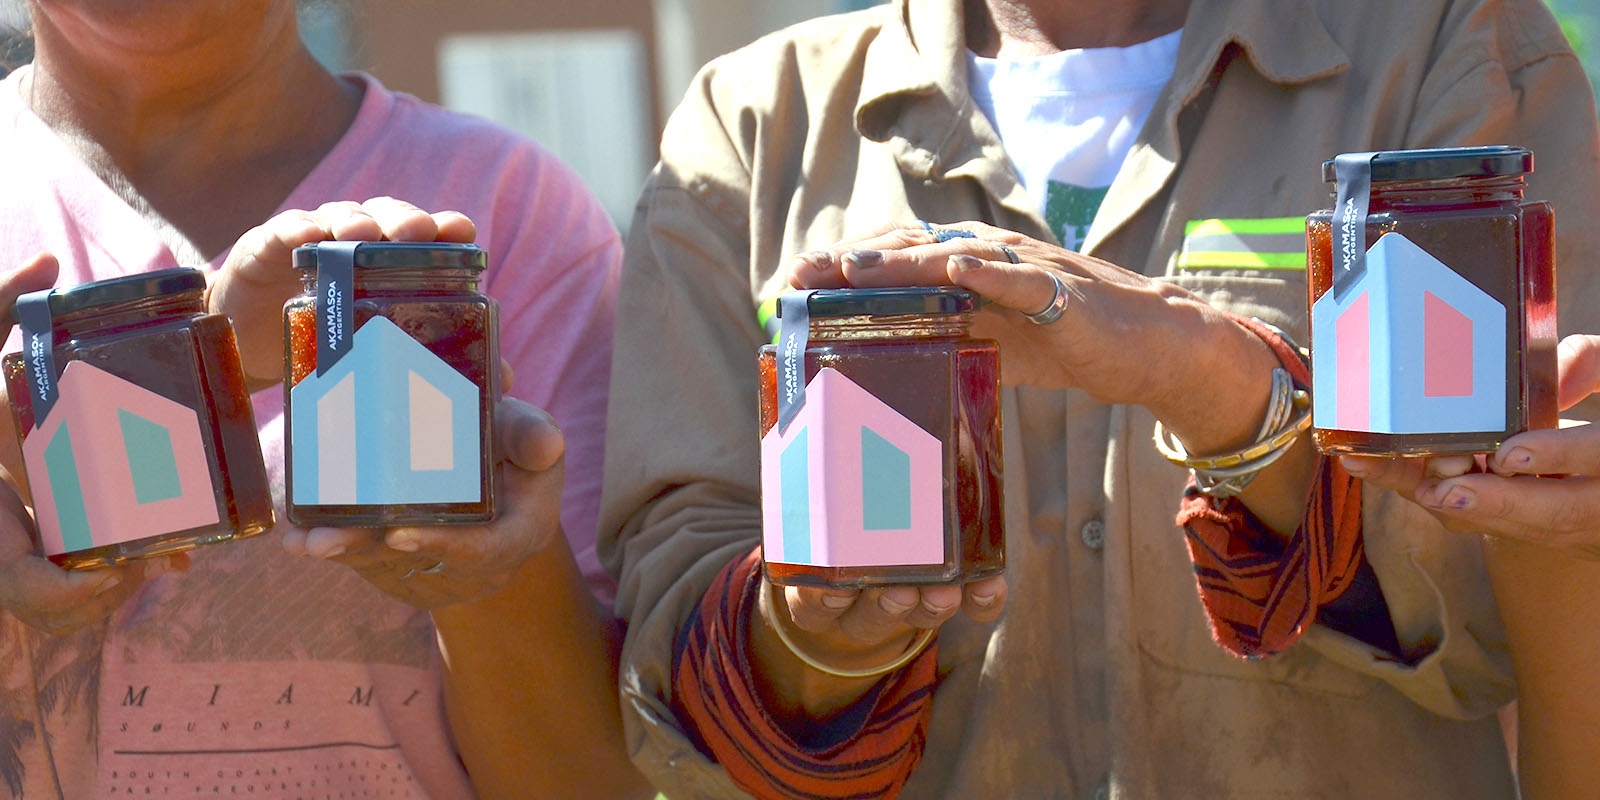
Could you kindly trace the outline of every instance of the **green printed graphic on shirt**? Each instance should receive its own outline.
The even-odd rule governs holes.
[[[1096,214],[1110,187],[1086,188],[1051,179],[1047,181],[1046,200],[1044,214],[1047,225],[1063,245],[1073,250],[1079,249]]]

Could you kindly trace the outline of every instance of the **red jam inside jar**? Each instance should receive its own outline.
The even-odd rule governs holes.
[[[1004,534],[998,345],[972,338],[969,329],[977,300],[967,291],[949,288],[826,290],[810,293],[803,364],[807,400],[785,430],[775,430],[780,414],[778,345],[765,345],[759,352],[765,575],[777,584],[848,587],[965,582],[1004,572]]]
[[[1334,210],[1321,210],[1306,217],[1314,392],[1313,439],[1323,453],[1412,456],[1491,452],[1518,431],[1556,426],[1556,331],[1552,211],[1548,203],[1523,201],[1525,174],[1532,171],[1532,156],[1523,148],[1485,147],[1380,152],[1370,160],[1370,206],[1364,222],[1367,269],[1347,298],[1333,296],[1336,275]],[[1324,163],[1324,179],[1335,181],[1334,161]]]
[[[294,251],[294,265],[301,270],[304,293],[285,305],[285,427],[287,516],[297,525],[372,526],[462,524],[489,521],[495,514],[496,476],[493,457],[493,411],[500,394],[497,305],[476,289],[487,256],[473,244],[372,242],[355,245],[349,256],[346,294],[350,348],[325,370],[318,370],[330,318],[318,279],[332,257],[326,246],[304,246]]]
[[[3,366],[37,522],[34,541],[40,553],[66,568],[98,568],[261,533],[274,526],[270,489],[232,325],[225,316],[204,312],[204,274],[192,269],[175,269],[116,278],[20,298],[17,311],[24,324],[24,352],[5,355]]]

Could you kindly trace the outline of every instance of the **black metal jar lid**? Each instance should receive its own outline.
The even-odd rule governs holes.
[[[1470,177],[1499,177],[1533,172],[1533,157],[1531,151],[1522,147],[1498,145],[1489,146],[1378,151],[1371,160],[1371,177],[1372,181],[1435,180]],[[1335,182],[1334,161],[1330,160],[1322,163],[1322,177],[1325,182]]]
[[[51,315],[65,315],[103,306],[108,306],[152,297],[204,290],[206,283],[204,274],[197,269],[177,268],[117,277],[52,291],[48,300]]]
[[[954,287],[896,287],[864,289],[832,289],[816,290],[811,293],[808,305],[811,317],[883,316],[950,314],[975,311],[978,306],[977,297],[970,291]],[[778,307],[778,316],[782,317],[782,303]]]
[[[365,269],[459,269],[482,271],[486,266],[486,252],[476,245],[438,242],[364,242],[357,247],[354,254],[354,267]],[[318,244],[297,247],[293,252],[293,266],[297,269],[310,271],[318,268]]]

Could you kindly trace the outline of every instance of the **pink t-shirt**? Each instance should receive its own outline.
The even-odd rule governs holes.
[[[384,595],[343,566],[287,556],[276,533],[194,551],[192,570],[149,582],[107,622],[61,637],[43,637],[0,612],[0,791],[29,798],[118,796],[471,797],[444,715],[439,656],[429,615]],[[389,194],[431,210],[455,209],[472,217],[491,260],[480,287],[501,304],[502,353],[516,371],[512,394],[549,411],[568,437],[562,523],[589,585],[606,602],[613,590],[594,553],[615,290],[622,248],[612,224],[571,171],[538,145],[483,120],[454,114],[385,89],[369,76],[350,77],[365,93],[358,115],[342,139],[281,205],[283,210]],[[0,269],[9,269],[40,251],[53,252],[63,264],[59,286],[179,266],[154,229],[96,177],[20,100],[19,72],[0,82]],[[264,449],[282,517],[283,456],[281,387],[253,397]]]

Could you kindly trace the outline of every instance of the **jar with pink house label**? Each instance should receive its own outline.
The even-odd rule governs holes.
[[[1532,155],[1524,148],[1497,146],[1344,154],[1322,165],[1324,180],[1335,184],[1336,208],[1315,212],[1307,218],[1314,442],[1322,452],[1412,456],[1489,452],[1518,431],[1556,425],[1556,315],[1553,258],[1553,216],[1549,203],[1524,201],[1525,176],[1533,170]]]
[[[787,293],[778,299],[779,334],[776,344],[762,347],[759,354],[763,549],[765,575],[777,584],[848,587],[965,582],[1004,571],[999,363],[997,344],[969,334],[977,298],[961,288],[917,288],[819,290]]]
[[[175,269],[116,278],[67,289],[30,293],[16,301],[24,351],[4,356],[3,367],[35,514],[39,552],[69,569],[105,566],[265,532],[275,523],[270,491],[232,325],[226,317],[204,311],[204,274],[192,269]]]

